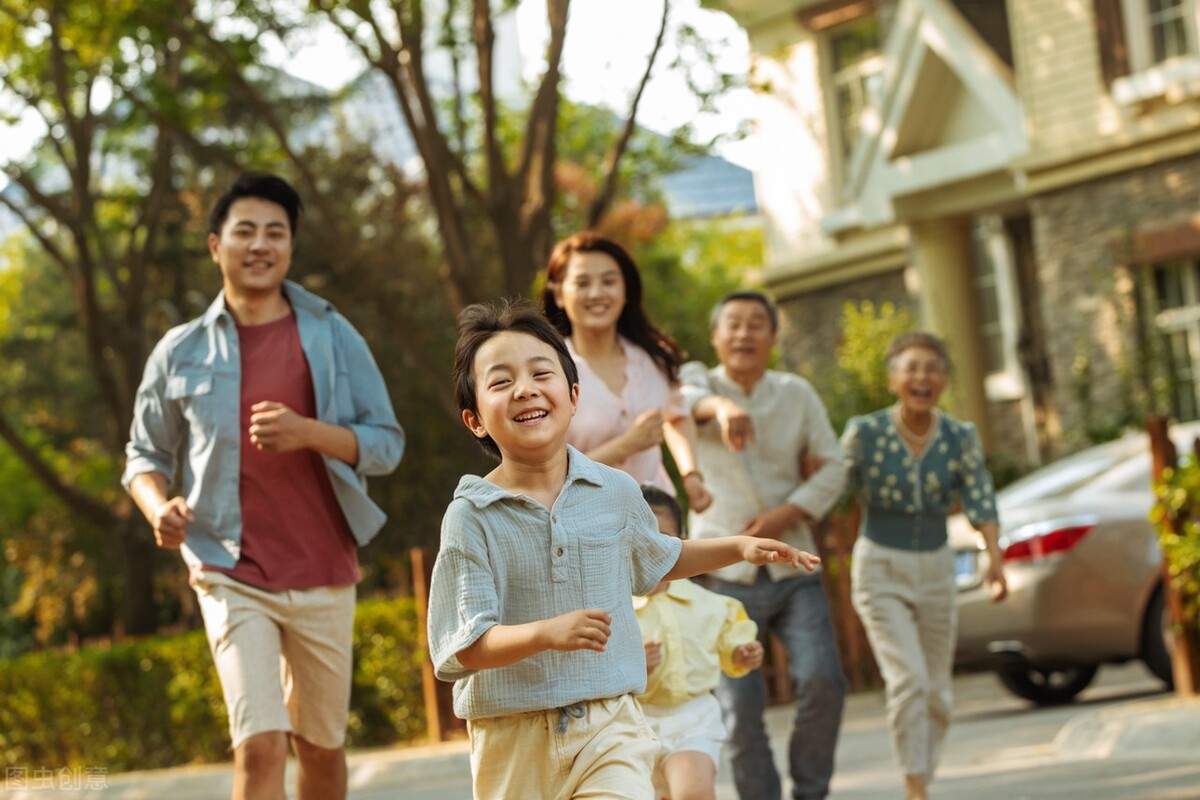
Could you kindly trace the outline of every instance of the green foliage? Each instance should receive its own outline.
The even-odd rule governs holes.
[[[436,543],[439,521],[459,475],[489,468],[452,408],[448,377],[456,307],[467,294],[449,278],[452,247],[440,238],[424,175],[416,184],[372,153],[360,130],[335,128],[326,96],[261,64],[269,45],[293,42],[326,15],[317,6],[379,15],[388,31],[386,4],[265,4],[242,0],[188,7],[159,0],[53,3],[0,4],[0,76],[14,91],[12,110],[25,105],[47,120],[46,137],[25,157],[0,156],[11,189],[3,198],[20,202],[27,229],[0,247],[0,420],[28,445],[33,459],[0,442],[0,529],[6,533],[0,571],[0,654],[116,632],[117,609],[126,599],[124,629],[133,633],[180,622],[188,604],[176,553],[145,555],[148,530],[117,484],[138,379],[149,349],[169,327],[199,315],[220,286],[204,245],[207,208],[236,172],[249,168],[275,170],[295,182],[305,200],[292,276],[335,303],[369,340],[408,438],[407,453],[395,475],[372,481],[372,494],[389,515],[388,526],[362,557],[365,589],[405,587],[408,546]],[[637,130],[619,167],[620,189],[610,217],[634,235],[630,243],[647,273],[647,306],[693,357],[708,358],[707,305],[742,281],[741,269],[761,262],[758,232],[668,228],[653,182],[690,149],[673,140]],[[483,124],[477,92],[439,106],[468,175],[483,192],[455,209],[472,255],[467,284],[487,298],[504,290],[504,260],[540,267],[505,250],[494,209],[522,206],[521,193],[495,185],[485,166]],[[552,199],[552,230],[564,232],[580,227],[621,120],[610,112],[563,100],[555,148],[554,185],[534,193]],[[512,170],[527,138],[524,109],[499,109],[498,135]],[[471,63],[469,7],[451,2],[464,15],[440,38]],[[716,72],[692,81],[704,107],[729,81]],[[681,44],[706,61],[694,31],[682,31]],[[420,4],[396,4],[410,18]]]
[[[726,294],[734,290],[760,288],[756,273],[764,258],[761,226],[740,226],[737,219],[702,223],[674,222],[648,246],[635,251],[644,284],[644,304],[655,323],[674,337],[689,359],[715,364],[709,326],[711,308]]]
[[[1194,627],[1200,620],[1200,465],[1195,458],[1187,457],[1176,467],[1166,469],[1154,484],[1155,503],[1150,512],[1150,519],[1157,527],[1160,544],[1175,586],[1183,600],[1187,624]]]
[[[198,632],[179,637],[84,650],[77,654],[37,653],[0,663],[0,747],[7,765],[104,766],[113,771],[220,760],[228,754],[228,733],[221,692],[203,633]]]
[[[89,648],[73,654],[43,652],[0,661],[0,757],[5,765],[70,767],[103,766],[111,772],[221,761],[229,759],[228,723],[221,691],[204,633],[198,631],[175,637],[150,639],[106,648]],[[357,608],[354,644],[355,667],[348,741],[349,746],[373,746],[417,739],[424,733],[421,675],[414,601],[405,599],[363,601]]]
[[[419,621],[416,617],[415,604],[410,597],[399,600],[362,602],[358,605],[355,624],[354,653],[355,666],[348,736],[349,746],[368,747],[415,740],[425,733],[422,675],[425,653],[417,647]]]
[[[869,300],[856,305],[848,302],[843,307],[842,338],[836,350],[836,367],[814,376],[814,384],[825,401],[835,431],[842,431],[850,417],[887,406],[894,400],[887,386],[886,350],[891,340],[898,334],[912,330],[915,326],[911,313],[887,301],[877,306]]]

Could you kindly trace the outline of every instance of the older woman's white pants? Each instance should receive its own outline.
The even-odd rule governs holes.
[[[932,551],[910,551],[884,546],[860,536],[854,546],[852,568],[852,601],[866,631],[886,687],[887,714],[894,750],[905,775],[922,775],[927,781],[933,777],[950,719],[952,703],[952,668],[957,614],[953,550],[947,545]]]

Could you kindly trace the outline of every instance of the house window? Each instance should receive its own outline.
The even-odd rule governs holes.
[[[1200,84],[1200,0],[1118,0],[1129,58],[1122,71],[1114,61],[1110,68],[1116,70],[1112,83],[1113,98],[1120,103],[1131,104],[1164,98],[1176,100],[1195,95]],[[1114,43],[1106,41],[1102,35],[1101,47],[1111,50]]]
[[[834,104],[833,112],[836,119],[836,148],[844,165],[848,162],[857,137],[860,117],[870,98],[882,81],[883,59],[881,52],[881,36],[878,18],[874,13],[868,13],[850,22],[830,30],[828,39]]]
[[[1195,0],[1144,0],[1146,8],[1146,27],[1150,43],[1150,56],[1152,63],[1159,63],[1195,52],[1195,25],[1196,5]]]
[[[1200,419],[1200,398],[1198,394],[1197,377],[1200,373],[1200,260],[1192,259],[1164,263],[1153,266],[1154,322],[1159,339],[1161,355],[1173,414],[1178,420]]]
[[[1017,343],[1020,327],[1020,309],[1015,277],[1015,260],[1003,219],[995,214],[975,218],[972,228],[974,282],[978,304],[978,333],[982,342],[988,398],[994,400],[1013,400],[1025,395],[1025,383],[1017,353]]]

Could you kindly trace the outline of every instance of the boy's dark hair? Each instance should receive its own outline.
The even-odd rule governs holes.
[[[619,268],[624,282],[625,304],[617,321],[617,332],[648,353],[662,373],[673,383],[677,381],[679,367],[683,360],[683,353],[673,338],[656,327],[649,318],[643,306],[643,287],[638,269],[630,253],[616,241],[592,231],[579,231],[558,242],[549,256],[546,271],[546,284],[542,296],[542,308],[544,313],[564,337],[572,335],[572,323],[554,298],[554,286],[565,281],[569,261],[577,253],[600,252],[612,258]]]
[[[458,338],[455,349],[453,375],[455,398],[460,412],[468,410],[477,413],[477,398],[474,380],[474,362],[479,349],[489,340],[499,333],[510,332],[524,333],[550,345],[556,352],[570,387],[579,383],[578,369],[562,337],[551,323],[544,316],[525,301],[515,298],[489,304],[479,303],[470,305],[463,309],[458,318]],[[503,457],[493,438],[488,436],[477,440],[484,452],[498,460]]]
[[[737,290],[727,294],[714,305],[710,315],[710,330],[715,330],[721,311],[727,303],[734,301],[751,301],[760,303],[766,309],[771,325],[772,333],[778,332],[778,311],[773,302],[762,292],[751,290]]]
[[[278,176],[268,173],[250,171],[241,174],[229,188],[215,202],[210,212],[209,223],[209,232],[218,235],[227,218],[231,207],[236,200],[249,197],[258,198],[276,203],[284,209],[288,217],[291,233],[294,239],[297,232],[298,220],[303,207],[299,194],[287,181]]]
[[[652,484],[644,483],[640,486],[644,498],[652,510],[663,510],[668,511],[674,521],[680,538],[686,538],[683,524],[682,511],[676,499],[660,488]]]

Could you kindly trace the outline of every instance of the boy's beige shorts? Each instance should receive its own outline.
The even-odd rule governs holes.
[[[567,716],[564,733],[557,733],[565,713],[559,709],[523,713],[469,721],[474,800],[511,800],[515,798],[538,798],[542,800],[565,800],[578,796],[635,800],[655,800],[650,777],[660,745],[632,694],[584,703],[583,717]]]
[[[336,749],[344,745],[352,676],[352,642],[356,587],[349,585],[299,590],[267,591],[245,584],[216,571],[196,570],[190,578],[198,599],[229,715],[232,744],[235,749],[250,736],[270,731],[292,732],[318,747]]]

